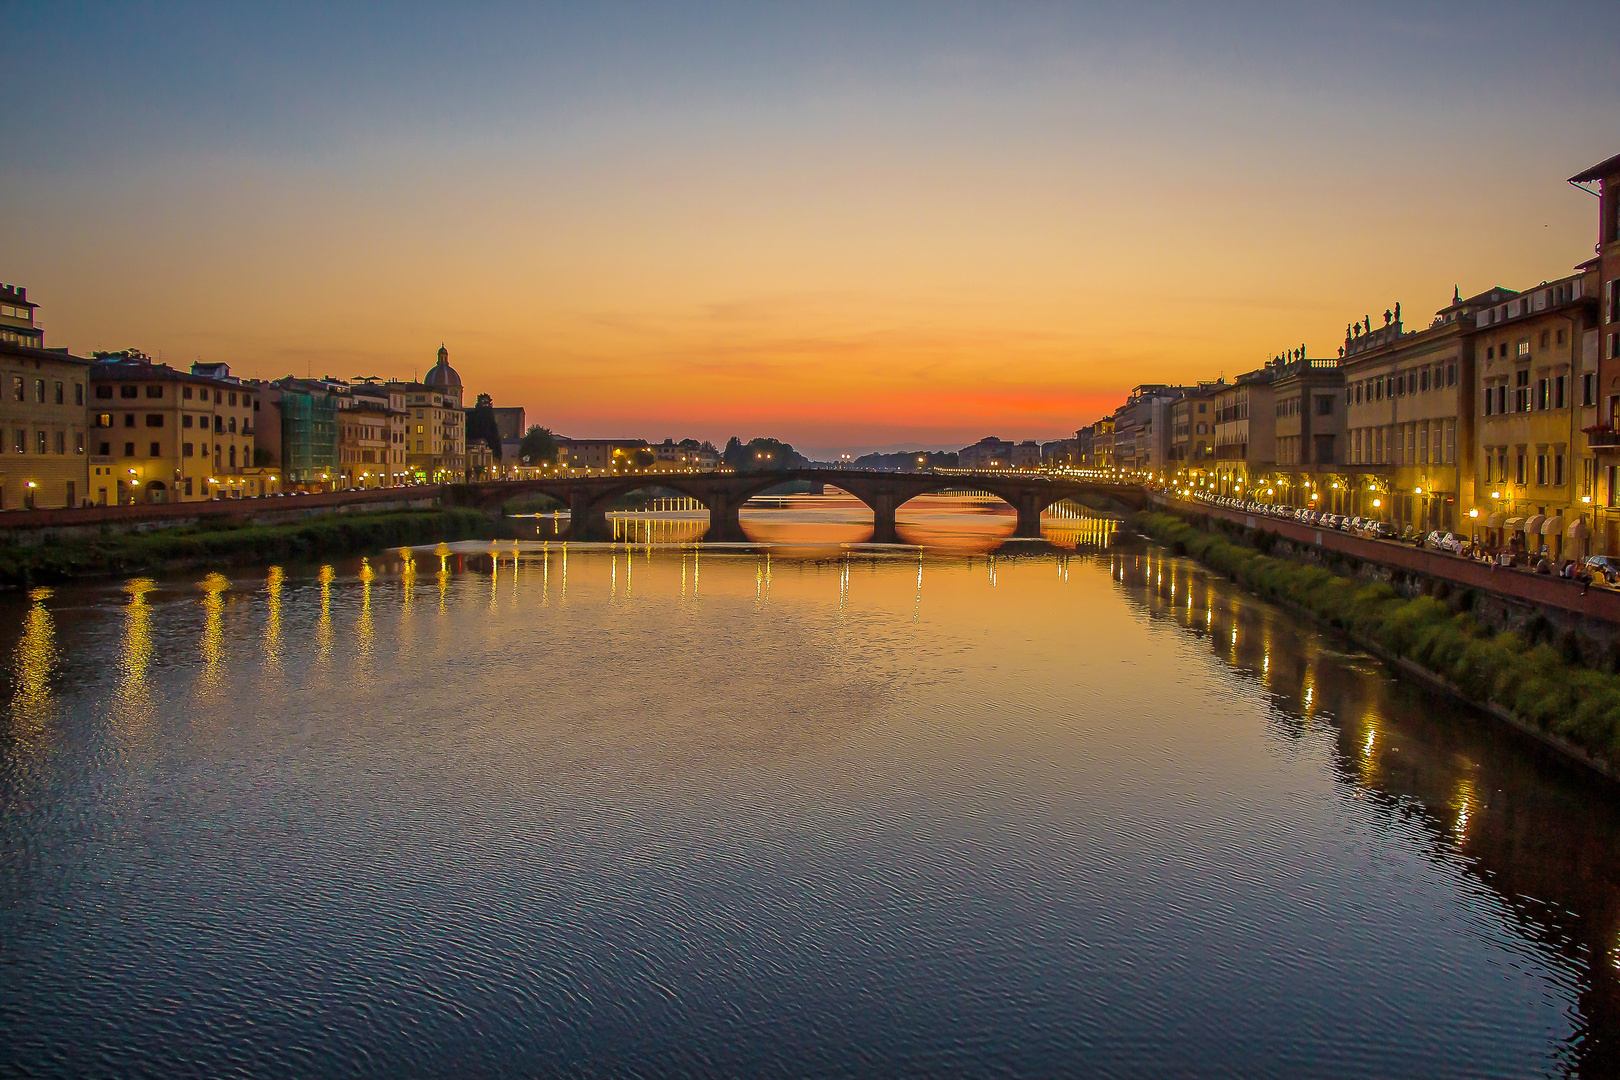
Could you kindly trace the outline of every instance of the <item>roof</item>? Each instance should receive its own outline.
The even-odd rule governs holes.
[[[1616,155],[1568,179],[1570,183],[1588,182],[1614,176],[1620,173],[1620,155]]]
[[[250,388],[234,381],[180,371],[165,364],[157,364],[144,361],[123,359],[114,361],[93,361],[89,377],[94,381],[109,382],[118,381],[175,382],[209,386],[227,390],[252,392]]]
[[[88,366],[94,363],[92,359],[73,355],[64,350],[37,348],[0,340],[0,354],[34,360],[50,360]]]

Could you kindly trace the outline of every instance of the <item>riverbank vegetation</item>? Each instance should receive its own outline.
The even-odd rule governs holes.
[[[1447,597],[1402,597],[1388,584],[1338,575],[1322,567],[1279,558],[1215,532],[1203,530],[1169,513],[1139,514],[1132,523],[1140,531],[1269,598],[1297,606],[1370,647],[1415,664],[1445,681],[1454,691],[1480,705],[1502,709],[1526,726],[1566,742],[1613,767],[1620,763],[1620,675],[1580,664],[1578,648],[1545,639],[1546,633],[1496,632],[1478,623],[1469,612],[1473,596],[1465,590]]]
[[[151,572],[188,567],[306,560],[321,557],[363,554],[390,547],[496,536],[497,523],[474,509],[445,509],[333,514],[285,524],[267,525],[216,523],[141,533],[105,533],[97,536],[54,539],[34,546],[0,545],[0,587],[18,587],[73,578]]]

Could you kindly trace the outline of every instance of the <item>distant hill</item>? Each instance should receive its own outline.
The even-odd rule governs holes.
[[[915,450],[890,453],[873,453],[861,456],[852,463],[857,468],[890,471],[915,471],[934,468],[957,468],[959,456],[954,452]]]

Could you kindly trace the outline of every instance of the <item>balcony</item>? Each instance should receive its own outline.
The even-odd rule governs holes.
[[[1583,430],[1587,436],[1589,447],[1594,450],[1611,451],[1620,451],[1620,431],[1610,427],[1594,427]]]

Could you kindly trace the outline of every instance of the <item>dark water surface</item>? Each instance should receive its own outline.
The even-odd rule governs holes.
[[[996,543],[1005,521],[941,503],[910,520],[930,549],[840,547],[815,503],[749,521],[786,548],[473,544],[333,565],[67,588],[0,600],[0,645],[10,664],[0,748],[0,1073],[28,1076],[1006,1075],[1363,1076],[1611,1076],[1616,1071],[1616,818],[1613,794],[1183,560],[1090,521],[1048,521],[1056,547]]]

